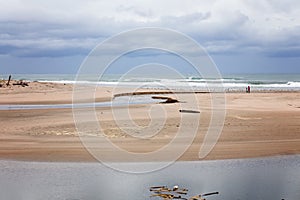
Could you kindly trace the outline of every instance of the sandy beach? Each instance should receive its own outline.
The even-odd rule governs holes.
[[[222,133],[215,147],[205,159],[209,160],[220,159],[245,158],[296,154],[300,154],[300,92],[260,92],[258,93],[226,93],[226,116]],[[82,144],[75,127],[72,109],[35,109],[31,110],[0,110],[0,159],[47,161],[95,161]],[[134,129],[124,123],[120,130],[113,118],[112,110],[108,107],[100,107],[96,109],[98,118],[105,136],[98,133],[90,137],[102,138],[104,144],[107,138],[120,148],[133,153],[150,152],[167,145],[172,139],[180,127],[180,105],[186,103],[195,95],[201,107],[200,114],[190,114],[192,124],[193,116],[200,115],[200,125],[197,131],[197,135],[192,144],[178,160],[199,160],[198,153],[209,125],[211,114],[210,93],[200,93],[198,94],[183,94],[179,97],[172,94],[162,94],[158,96],[177,98],[181,103],[167,104],[153,104],[131,105],[129,109],[133,121],[138,125],[145,126],[151,121],[149,117],[149,110],[158,107],[163,108],[168,115],[165,125],[159,133],[150,139],[138,139],[124,133],[124,129]],[[73,85],[65,84],[32,82],[26,87],[17,85],[0,88],[0,105],[33,104],[63,104],[72,103]],[[115,94],[112,87],[97,87],[94,98],[98,101],[110,101]],[[109,151],[102,152],[113,161],[119,161],[119,154]],[[82,86],[83,93],[86,86]],[[86,101],[83,94],[83,101]],[[121,107],[117,109],[125,109]]]

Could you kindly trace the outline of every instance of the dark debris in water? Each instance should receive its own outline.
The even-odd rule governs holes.
[[[153,194],[149,197],[157,197],[161,199],[168,200],[176,199],[187,200],[205,200],[206,195],[207,196],[219,194],[219,192],[212,192],[203,194],[199,194],[195,196],[188,197],[188,189],[184,188],[180,188],[177,185],[172,188],[170,188],[166,186],[154,186],[150,187],[150,192]]]

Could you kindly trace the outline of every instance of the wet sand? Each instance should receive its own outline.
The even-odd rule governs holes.
[[[300,154],[300,93],[294,92],[269,92],[267,93],[226,93],[226,116],[222,133],[215,147],[205,159],[211,160],[218,159],[247,158],[280,155]],[[33,110],[0,110],[0,159],[43,161],[66,161],[75,162],[96,161],[82,145],[75,127],[72,109],[37,109]],[[170,94],[164,94],[158,96],[172,97],[178,99],[181,103],[167,104],[156,104],[134,105],[128,106],[133,121],[138,125],[144,127],[148,125],[151,120],[149,112],[155,107],[164,109],[167,114],[166,123],[161,131],[149,139],[138,139],[127,134],[124,130],[135,131],[135,127],[130,125],[124,120],[121,125],[115,122],[111,108],[106,107],[96,108],[97,116],[104,135],[99,132],[85,135],[92,140],[96,137],[101,141],[96,145],[104,147],[107,138],[120,148],[133,153],[142,153],[154,151],[168,144],[174,137],[180,127],[180,106],[187,104],[194,94],[184,94],[177,96]],[[30,83],[28,87],[15,86],[0,88],[0,104],[43,104],[72,103],[72,85],[49,83]],[[201,105],[200,114],[189,114],[191,124],[195,123],[196,115],[200,115],[200,125],[197,131],[197,135],[192,144],[178,160],[199,160],[198,153],[209,125],[212,110],[210,102],[211,94],[196,94],[197,102]],[[96,93],[96,101],[108,101],[114,96],[113,88],[107,87],[98,87]],[[116,152],[98,148],[110,161],[121,161],[120,155]],[[122,110],[126,108],[120,107],[114,111]]]

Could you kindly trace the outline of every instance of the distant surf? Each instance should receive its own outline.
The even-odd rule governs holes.
[[[88,75],[84,76],[80,81],[76,81],[76,75],[72,74],[17,74],[13,75],[13,79],[20,79],[29,81],[50,82],[69,84],[73,84],[77,83],[82,84],[110,86],[132,87],[139,86],[143,88],[158,89],[164,89],[168,88],[174,90],[186,90],[207,91],[208,85],[212,88],[222,87],[226,91],[230,91],[234,92],[245,91],[246,86],[250,86],[252,91],[300,91],[300,74],[242,74],[224,75],[222,79],[208,78],[204,78],[188,75],[182,78],[162,78],[162,79],[147,77],[146,78],[140,75],[132,76],[120,79],[121,75],[117,74],[113,74],[105,75],[96,80],[95,80],[94,76]],[[0,79],[6,79],[8,75],[1,75]]]

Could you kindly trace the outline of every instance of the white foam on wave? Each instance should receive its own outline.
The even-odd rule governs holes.
[[[255,90],[255,89],[262,90],[262,89],[269,90],[300,90],[300,82],[296,81],[283,81],[279,82],[263,81],[248,80],[234,79],[193,79],[189,78],[185,79],[160,79],[162,80],[152,79],[135,78],[133,79],[127,79],[122,81],[112,80],[91,81],[87,81],[65,80],[44,80],[39,82],[47,82],[69,84],[97,85],[102,86],[109,86],[116,87],[114,86],[129,87],[136,87],[158,89],[167,89],[165,88],[182,90],[183,89],[188,90],[190,89],[205,90],[209,87],[216,88],[223,88],[227,90],[233,89],[233,90],[237,89],[239,90],[243,89],[248,86]]]

